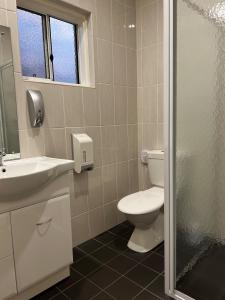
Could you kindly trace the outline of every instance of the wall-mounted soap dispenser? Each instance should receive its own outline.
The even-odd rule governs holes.
[[[92,170],[94,165],[93,152],[93,140],[86,134],[72,134],[72,138],[73,154],[75,163],[74,168],[74,169],[77,173],[81,173],[81,171],[88,170]]]
[[[34,90],[27,90],[27,97],[28,107],[31,125],[33,127],[40,127],[43,125],[44,119],[44,113],[45,115],[44,108],[44,104],[42,95],[40,91]]]

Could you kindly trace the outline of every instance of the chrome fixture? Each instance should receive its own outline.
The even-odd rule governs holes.
[[[3,157],[6,156],[5,150],[3,147],[0,151],[0,167],[4,166],[3,165]]]
[[[44,119],[44,106],[43,97],[40,91],[36,90],[28,90],[27,93],[27,98],[29,111],[31,126],[34,127],[40,127],[43,125]]]

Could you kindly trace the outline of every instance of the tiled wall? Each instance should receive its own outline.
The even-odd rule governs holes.
[[[96,88],[28,82],[21,77],[15,0],[0,0],[0,24],[10,26],[12,31],[19,123],[21,152],[23,157],[45,155],[61,158],[72,158],[71,151],[71,132],[87,132],[94,140],[95,167],[93,171],[79,175],[74,175],[74,196],[71,201],[73,238],[74,245],[78,244],[117,224],[125,217],[118,214],[116,207],[117,201],[127,194],[138,190],[138,156],[137,97],[136,35],[135,28],[128,28],[128,24],[136,24],[135,5],[135,0],[71,0],[63,1],[79,6],[92,12],[94,31]],[[31,129],[28,117],[25,93],[28,88],[38,89],[42,91],[44,98],[46,113],[46,118],[43,129]]]
[[[163,0],[136,0],[136,12],[137,34],[137,92],[138,114],[138,146],[139,156],[142,149],[163,149]],[[150,184],[147,166],[142,164],[139,159],[139,183],[140,189],[144,189],[148,188]]]

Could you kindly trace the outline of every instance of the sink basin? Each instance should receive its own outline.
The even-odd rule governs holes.
[[[38,157],[5,162],[3,167],[0,167],[0,198],[5,195],[10,196],[24,194],[40,187],[56,177],[72,169],[74,165],[74,161],[70,160],[57,159],[42,156],[44,157]]]

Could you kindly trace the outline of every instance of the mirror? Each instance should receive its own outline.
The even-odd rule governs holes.
[[[0,26],[0,150],[3,149],[8,156],[7,158],[18,158],[20,150],[19,147],[19,140],[18,123],[17,112],[16,99],[15,84],[14,71],[10,29],[4,26]]]

